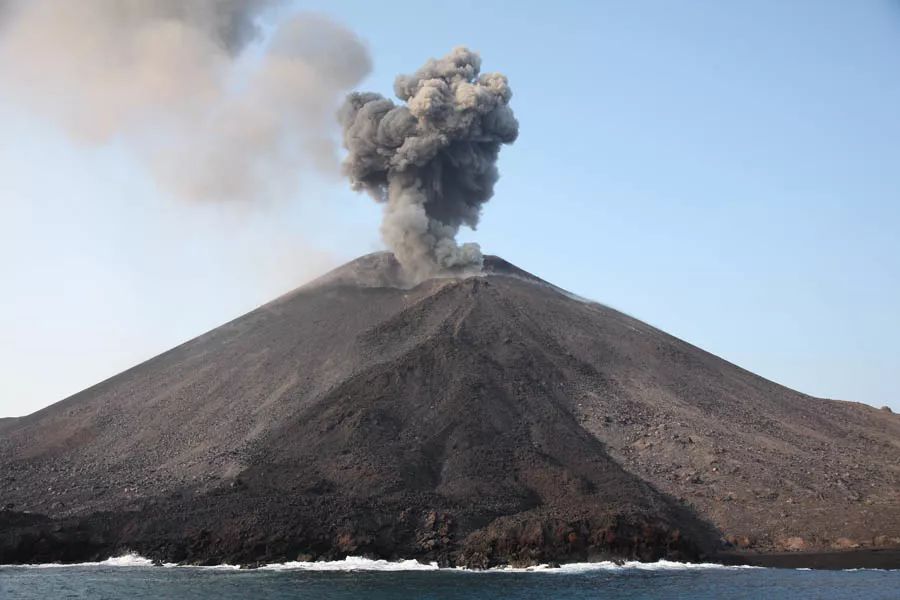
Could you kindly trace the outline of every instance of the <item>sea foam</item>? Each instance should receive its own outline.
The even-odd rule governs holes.
[[[546,564],[527,567],[502,566],[484,570],[475,570],[464,568],[441,568],[435,563],[422,563],[412,559],[396,561],[379,560],[350,556],[342,560],[305,562],[295,561],[267,564],[257,568],[261,571],[382,571],[386,572],[407,571],[449,571],[473,573],[548,573],[573,574],[598,571],[624,572],[629,570],[646,571],[738,570],[762,568],[750,566],[729,566],[712,563],[684,563],[662,560],[653,563],[636,561],[616,562],[611,561],[570,563],[552,567]],[[132,567],[155,567],[152,560],[132,552],[102,561],[62,564],[58,563],[15,565],[0,565],[6,568],[41,568]],[[177,568],[234,571],[241,569],[239,565],[224,564],[208,566],[182,565],[174,563],[158,565],[167,568]]]
[[[376,560],[359,557],[348,557],[342,560],[309,562],[297,561],[270,564],[260,567],[260,569],[269,570],[342,571],[432,571],[440,569],[436,563],[425,564],[411,559],[398,561]]]
[[[112,557],[103,561],[95,562],[69,563],[50,563],[34,564],[12,565],[0,565],[0,567],[11,568],[67,568],[90,567],[147,567],[154,566],[152,560],[141,556],[135,553],[127,553],[117,557]]]

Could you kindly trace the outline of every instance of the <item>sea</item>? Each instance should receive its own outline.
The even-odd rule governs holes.
[[[228,600],[293,599],[334,600],[347,599],[432,599],[451,600],[478,599],[674,599],[739,599],[900,600],[900,570],[879,570],[867,569],[835,571],[724,566],[712,564],[687,564],[664,561],[653,563],[627,562],[619,565],[611,562],[570,564],[557,568],[544,567],[494,569],[485,571],[444,569],[411,561],[391,562],[350,557],[342,561],[274,564],[251,570],[231,566],[201,567],[167,565],[155,566],[148,560],[131,554],[101,562],[63,565],[0,566],[0,599],[96,599],[199,599]]]

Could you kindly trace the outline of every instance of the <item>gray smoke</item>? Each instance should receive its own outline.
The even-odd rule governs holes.
[[[344,145],[349,152],[343,164],[354,190],[365,190],[385,206],[382,235],[408,274],[417,280],[443,272],[463,272],[481,267],[482,257],[478,244],[456,244],[455,237],[462,224],[475,229],[479,220],[482,205],[490,199],[499,176],[496,164],[501,145],[515,142],[519,126],[508,104],[512,94],[505,76],[498,73],[480,73],[481,60],[479,54],[459,46],[442,59],[431,59],[413,75],[397,77],[394,86],[395,95],[406,104],[398,105],[377,93],[351,93],[338,115],[344,130]]]
[[[260,38],[263,12],[283,0],[0,0],[0,91],[59,122],[76,140],[97,143],[114,141],[126,144],[163,189],[181,197],[206,200],[243,199],[294,194],[302,171],[309,169],[337,174],[338,162],[333,115],[345,95],[369,72],[371,65],[365,45],[351,32],[322,16],[301,13],[281,20],[274,27],[268,47],[247,53],[250,44]]]

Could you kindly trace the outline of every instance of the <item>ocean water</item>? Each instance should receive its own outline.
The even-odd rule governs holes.
[[[200,567],[152,566],[148,560],[135,556],[126,556],[99,563],[67,565],[0,566],[0,599],[130,599],[203,599],[226,600],[263,599],[426,599],[457,600],[481,598],[500,599],[690,599],[833,599],[900,600],[900,571],[866,570],[824,571],[690,565],[663,561],[658,563],[600,563],[565,565],[561,568],[502,569],[477,571],[443,569],[410,561],[393,563],[355,558],[325,563],[286,563],[245,571],[232,566]]]

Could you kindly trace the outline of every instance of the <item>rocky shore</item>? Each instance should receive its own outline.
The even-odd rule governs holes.
[[[503,566],[521,567],[582,562],[637,560],[652,562],[662,559],[683,562],[714,562],[727,565],[748,565],[775,568],[850,569],[900,569],[900,548],[872,548],[825,552],[792,552],[768,553],[721,550],[708,554],[682,540],[677,532],[620,524],[592,528],[590,523],[532,522],[473,537],[457,549],[453,543],[453,521],[446,515],[428,513],[417,528],[406,532],[392,531],[393,537],[345,532],[330,540],[331,533],[322,531],[286,538],[247,535],[198,529],[189,537],[167,539],[160,528],[152,536],[134,535],[134,529],[148,529],[133,516],[99,515],[86,521],[54,520],[35,515],[0,510],[0,564],[97,562],[134,552],[159,564],[215,565],[230,564],[251,568],[266,564],[302,561],[340,560],[348,556],[393,560],[412,559],[445,567],[488,568]]]
[[[705,561],[830,568],[878,565],[900,568],[900,415],[855,403],[813,398],[766,380],[624,314],[569,294],[495,257],[488,257],[481,277],[432,279],[410,289],[398,282],[394,257],[381,253],[364,257],[263,307],[31,416],[0,421],[0,563],[75,562],[99,560],[131,551],[161,562],[252,565],[297,560],[334,560],[350,555],[478,568],[614,559]]]

